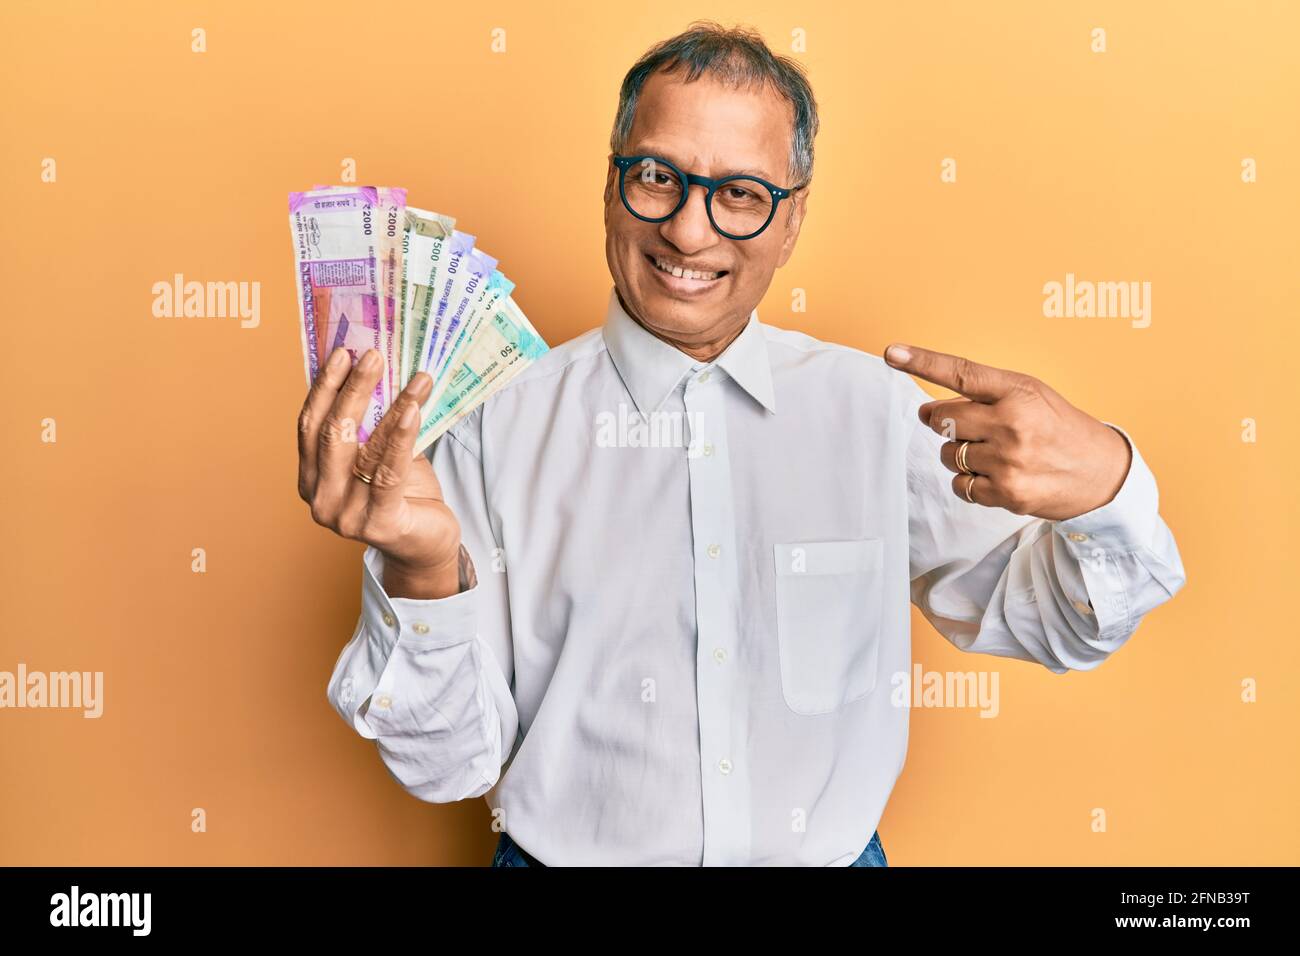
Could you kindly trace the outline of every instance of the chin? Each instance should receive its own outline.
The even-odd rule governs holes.
[[[638,251],[628,273],[634,279],[630,284],[631,299],[627,301],[635,317],[656,331],[688,337],[709,332],[726,320],[733,299],[734,275],[730,270],[724,270],[715,278],[703,280],[674,276],[656,269],[652,261]]]
[[[700,303],[682,301],[655,291],[642,293],[632,305],[636,312],[636,317],[655,331],[682,336],[690,336],[706,332],[716,325],[721,317],[719,307],[709,308]]]

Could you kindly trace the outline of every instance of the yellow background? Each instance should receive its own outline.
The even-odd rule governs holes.
[[[359,550],[313,525],[295,490],[294,423],[304,389],[286,205],[288,191],[338,179],[344,158],[355,158],[360,182],[408,186],[412,202],[456,215],[518,282],[518,301],[553,345],[601,321],[608,289],[600,208],[608,136],[622,74],[645,48],[701,17],[753,23],[780,52],[800,27],[823,121],[809,216],[799,248],[759,309],[764,321],[875,352],[898,339],[1037,374],[1086,411],[1128,428],[1160,481],[1162,514],[1177,536],[1190,583],[1097,672],[1060,677],[1026,664],[960,654],[916,616],[914,658],[930,670],[999,670],[1002,714],[990,721],[969,710],[914,710],[908,764],[879,829],[892,864],[1298,864],[1296,549],[1297,212],[1300,208],[1300,5],[1288,3],[730,3],[13,3],[0,12],[0,169],[3,173],[4,361],[0,669],[104,670],[105,714],[98,722],[67,711],[0,710],[0,864],[485,864],[495,840],[484,801],[433,807],[406,795],[326,703],[325,684],[359,609]],[[1066,276],[1152,282],[1153,323],[1042,317],[1042,285]],[[189,280],[261,282],[261,327],[243,330],[235,319],[153,318],[151,286],[180,272]],[[453,89],[474,123],[449,120],[437,105]],[[958,182],[940,183],[942,158],[957,159]],[[807,289],[808,313],[790,314],[794,287]],[[1241,182],[1242,158],[1258,160],[1258,183]],[[1107,53],[1090,52],[1092,28],[1107,30]],[[207,53],[191,53],[192,28],[207,30]],[[490,52],[492,28],[506,28],[506,53]],[[1258,703],[1240,701],[1244,678],[1258,681]],[[57,420],[57,444],[39,440],[45,417]],[[194,807],[206,809],[208,832],[190,832]],[[1258,419],[1258,443],[1240,440],[1246,417]],[[43,158],[57,160],[57,182],[40,181]],[[191,572],[191,549],[202,547],[209,570]],[[1091,832],[1092,809],[1106,810],[1107,832]]]

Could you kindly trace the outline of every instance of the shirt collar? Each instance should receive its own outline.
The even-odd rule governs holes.
[[[616,289],[611,289],[603,335],[612,360],[637,408],[643,415],[658,409],[688,373],[707,366],[651,334],[630,316],[619,301]],[[741,333],[713,363],[724,370],[746,392],[770,412],[775,412],[774,393],[770,360],[765,338],[755,308]]]

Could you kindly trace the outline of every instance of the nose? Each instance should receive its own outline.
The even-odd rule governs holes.
[[[706,205],[706,188],[702,186],[690,186],[686,202],[673,217],[660,225],[661,236],[684,254],[690,255],[716,245],[721,238],[713,228],[709,220]]]

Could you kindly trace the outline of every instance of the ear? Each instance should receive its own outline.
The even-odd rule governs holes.
[[[790,210],[785,219],[785,233],[779,258],[777,264],[777,268],[783,267],[793,253],[807,209],[807,204],[811,186],[809,184],[800,189],[790,197]]]
[[[604,189],[603,197],[604,209],[604,217],[605,225],[608,226],[609,216],[612,201],[614,200],[616,193],[616,175],[618,171],[616,166],[613,161],[613,154],[611,153],[609,159],[607,178]]]

